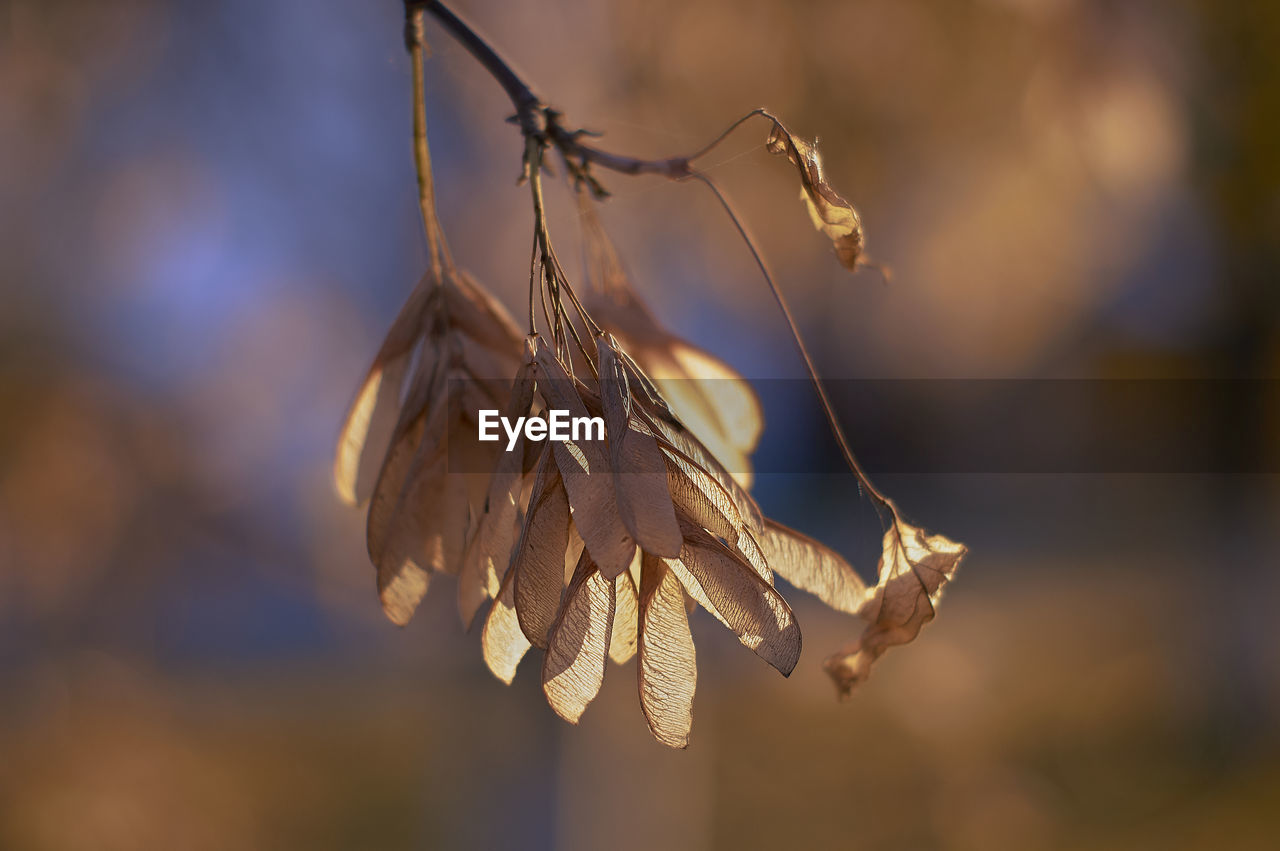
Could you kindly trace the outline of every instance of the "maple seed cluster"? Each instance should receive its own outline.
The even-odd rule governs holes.
[[[366,537],[382,607],[393,623],[406,624],[439,573],[454,574],[461,620],[468,628],[487,604],[480,637],[484,661],[494,675],[509,684],[532,647],[542,651],[540,675],[545,696],[555,713],[575,724],[598,693],[609,665],[635,661],[640,704],[654,737],[670,747],[688,746],[697,671],[688,615],[700,607],[716,618],[747,648],[786,677],[800,660],[801,630],[774,577],[864,621],[860,635],[824,665],[843,695],[861,682],[888,648],[912,641],[929,620],[966,547],[912,525],[868,480],[849,450],[800,337],[796,341],[850,467],[886,523],[877,584],[870,586],[833,550],[764,516],[751,494],[751,456],[764,425],[760,403],[748,382],[715,356],[667,331],[637,294],[596,214],[603,190],[588,169],[593,162],[630,173],[656,172],[705,182],[734,216],[718,187],[691,165],[703,153],[646,164],[580,146],[504,65],[498,75],[513,96],[526,142],[523,173],[533,193],[534,231],[527,331],[522,331],[501,303],[453,263],[436,216],[425,136],[420,11],[409,43],[414,66],[415,152],[431,265],[396,317],[358,392],[342,429],[333,471],[339,495],[354,506],[368,502]],[[772,115],[757,109],[773,126],[765,146],[796,166],[808,214],[850,270],[864,262],[862,228],[857,212],[827,184],[815,146],[793,135]],[[587,253],[580,293],[560,265],[547,229],[542,189],[543,153],[558,147],[574,184]],[[424,4],[490,68],[497,55],[438,1]],[[747,241],[789,322],[791,315],[756,249]]]

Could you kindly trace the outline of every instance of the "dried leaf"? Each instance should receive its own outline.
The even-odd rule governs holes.
[[[555,442],[551,445],[572,509],[574,522],[601,573],[612,580],[630,565],[636,544],[618,513],[614,483],[606,447],[596,440]],[[540,345],[535,356],[542,376],[538,386],[549,407],[568,411],[572,418],[591,416],[573,381],[548,346]]]
[[[840,262],[849,270],[855,269],[862,255],[863,245],[863,232],[857,211],[826,182],[816,142],[810,143],[794,135],[777,120],[765,145],[771,153],[785,155],[797,168],[802,182],[801,195],[815,227],[831,239]]]
[[[684,593],[677,578],[659,558],[646,555],[643,562],[640,595],[640,614],[638,636],[638,675],[641,706],[653,735],[662,743],[675,748],[687,748],[692,722],[692,705],[696,684],[696,655],[684,605]]]
[[[867,586],[847,562],[834,551],[817,541],[774,521],[766,519],[764,532],[759,543],[771,568],[796,588],[813,594],[833,609],[855,615],[866,599]]]
[[[685,543],[679,559],[666,559],[667,565],[678,577],[688,593],[737,635],[742,643],[786,676],[793,670],[801,651],[801,634],[790,608],[777,591],[760,578],[749,565],[721,542],[699,528],[684,525]]]
[[[844,697],[869,675],[871,665],[891,646],[907,643],[915,639],[923,625],[932,620],[944,587],[953,575],[967,551],[965,546],[938,535],[927,536],[923,530],[902,521],[895,513],[893,525],[884,537],[878,585],[869,591],[857,614],[869,623],[860,638],[826,661],[824,666]]]
[[[682,541],[667,483],[666,467],[663,456],[651,431],[632,411],[633,404],[624,368],[613,341],[603,335],[597,342],[600,393],[606,427],[618,514],[638,545],[651,554],[673,557],[679,554]]]
[[[565,554],[569,541],[570,507],[550,449],[545,449],[539,464],[526,516],[510,569],[514,576],[514,594],[515,606],[521,628],[531,643],[540,648],[547,647],[547,637],[559,609],[564,584]]]
[[[565,601],[550,634],[542,671],[543,689],[553,710],[565,720],[576,724],[587,706],[598,693],[604,678],[616,609],[614,582],[604,578],[593,563],[588,552],[584,550],[565,595]]]

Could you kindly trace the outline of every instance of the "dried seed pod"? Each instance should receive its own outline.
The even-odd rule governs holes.
[[[515,606],[521,628],[534,646],[545,649],[548,633],[557,616],[564,582],[565,554],[569,545],[570,509],[562,479],[552,457],[551,447],[546,447],[540,460],[533,489],[520,537],[509,568],[514,578]]]
[[[584,297],[590,313],[610,333],[656,387],[671,410],[745,488],[751,485],[752,471],[749,459],[763,430],[763,410],[752,386],[725,362],[666,330],[635,291],[612,243],[599,220],[593,202],[583,193],[579,193],[579,206],[588,255],[588,280],[590,287]]]
[[[523,465],[525,441],[521,430],[517,435],[514,448],[500,453],[459,577],[458,587],[459,609],[464,625],[469,626],[476,612],[486,599],[496,598],[520,529],[519,517],[524,479]],[[504,415],[511,419],[527,416],[532,410],[536,372],[531,351],[527,351],[526,359],[512,383],[511,396]]]
[[[664,459],[653,433],[634,409],[639,403],[632,399],[626,372],[618,352],[616,341],[603,335],[597,340],[599,383],[618,509],[623,522],[639,546],[649,553],[665,557],[678,555],[682,545],[682,538],[668,486]]]
[[[564,604],[551,630],[542,670],[543,689],[553,710],[569,723],[576,723],[589,703],[595,698],[603,682],[613,630],[616,609],[615,582],[604,578],[584,548],[565,595]]]
[[[466,274],[447,270],[425,275],[401,309],[364,380],[345,421],[335,457],[334,478],[338,493],[349,503],[370,499],[366,531],[369,556],[377,571],[379,595],[389,619],[398,624],[407,623],[428,588],[431,572],[459,572],[474,528],[470,518],[481,513],[490,471],[496,462],[496,447],[479,443],[475,411],[505,397],[518,361],[521,336],[504,309]]]
[[[607,447],[597,440],[554,442],[552,448],[572,510],[575,524],[600,571],[606,578],[613,579],[630,565],[637,544],[619,514],[615,484]],[[572,378],[549,346],[539,345],[535,356],[543,378],[539,383],[539,390],[549,408],[568,411],[572,418],[591,416],[583,397],[584,388]]]
[[[692,706],[696,685],[696,654],[687,619],[684,593],[678,579],[662,560],[647,555],[642,563],[638,621],[638,680],[641,706],[652,733],[661,743],[678,748],[687,747],[692,724]]]

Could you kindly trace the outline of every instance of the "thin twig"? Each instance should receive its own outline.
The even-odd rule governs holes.
[[[433,0],[405,0],[406,10],[426,10],[485,67],[504,89],[515,107],[523,129],[529,132],[537,129],[532,123],[526,127],[525,121],[533,122],[535,113],[542,107],[541,101],[533,92],[531,88],[473,27],[444,4]]]
[[[692,161],[696,160],[710,152],[720,144],[745,122],[757,116],[764,116],[777,125],[779,121],[764,108],[757,108],[748,113],[735,121],[710,142],[694,153],[688,156],[687,160]]]
[[[440,0],[405,0],[406,10],[427,11],[477,59],[503,88],[516,111],[515,120],[525,135],[544,139],[559,149],[566,159],[599,166],[626,175],[653,174],[679,181],[693,176],[692,162],[710,152],[742,124],[753,117],[763,116],[778,125],[778,120],[764,108],[755,109],[737,120],[712,141],[691,155],[654,159],[646,159],[622,155],[582,143],[581,138],[588,134],[581,130],[568,130],[562,122],[563,114],[545,105],[532,88],[477,30]]]
[[[750,233],[729,200],[712,180],[704,174],[696,173],[693,177],[706,185],[716,197],[734,224],[753,257],[787,323],[824,413],[831,431],[837,442],[846,463],[866,492],[881,506],[886,509],[896,518],[897,514],[894,504],[874,486],[854,455],[836,415],[832,404],[788,304]]]
[[[583,144],[579,141],[584,132],[567,130],[561,123],[561,114],[545,106],[532,88],[492,46],[465,20],[439,0],[405,0],[406,10],[426,10],[476,58],[503,88],[516,110],[515,119],[525,136],[537,136],[551,142],[567,156],[584,163],[593,163],[610,170],[629,175],[654,174],[682,180],[692,174],[689,158],[681,157],[653,160],[624,156]]]

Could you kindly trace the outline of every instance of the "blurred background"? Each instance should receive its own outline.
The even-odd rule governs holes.
[[[784,681],[702,612],[692,619],[700,669],[691,748],[674,753],[651,741],[636,700],[634,664],[612,670],[577,730],[556,719],[542,698],[533,662],[506,689],[484,670],[477,638],[458,626],[451,582],[440,579],[408,629],[383,620],[363,546],[363,514],[340,506],[327,477],[340,418],[398,305],[426,266],[410,153],[408,67],[397,1],[7,0],[0,4],[0,849],[792,848],[1271,848],[1280,820],[1279,482],[1280,362],[1280,4],[1199,0],[647,0],[456,3],[548,99],[619,152],[658,157],[694,150],[751,107],[768,106],[800,134],[822,139],[829,179],[862,210],[872,256],[894,267],[894,282],[843,272],[797,202],[794,173],[762,150],[765,127],[749,124],[705,160],[759,237],[828,377],[865,379],[1214,380],[1215,404],[1144,424],[1171,448],[1211,459],[1190,472],[1093,465],[1022,471],[968,465],[944,418],[911,424],[917,440],[956,454],[956,468],[879,476],[909,517],[972,548],[938,616],[914,646],[889,653],[853,700],[840,705],[819,664],[859,626],[793,593],[807,652]],[[615,196],[602,213],[641,290],[663,321],[756,379],[798,379],[801,365],[745,249],[701,187],[601,174]],[[459,261],[512,306],[526,287],[530,214],[509,103],[473,60],[431,24],[427,114],[444,226]],[[880,537],[872,511],[839,465],[813,399],[784,403],[769,381],[757,495],[767,513],[830,542],[872,576]],[[552,232],[567,259],[578,254],[571,198],[554,185]],[[846,422],[880,416],[838,398]],[[1086,418],[1106,437],[1107,410]]]

